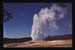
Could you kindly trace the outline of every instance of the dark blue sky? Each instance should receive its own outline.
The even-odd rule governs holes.
[[[20,38],[20,37],[27,37],[27,36],[30,36],[31,33],[32,22],[33,22],[33,16],[35,13],[39,12],[41,8],[50,6],[50,4],[47,4],[47,3],[6,3],[4,4],[4,9],[10,13],[11,13],[12,16],[13,16],[13,19],[10,21],[7,22],[6,23],[4,22],[4,25],[3,25],[4,27],[3,28],[4,28],[4,37],[8,37],[8,38]],[[55,32],[54,34],[52,33],[53,35],[61,33],[61,34],[66,33],[64,30],[65,30],[64,26],[62,24],[59,24],[61,28],[59,30],[58,33]],[[63,20],[63,22],[62,21],[60,22],[61,23],[61,22],[65,24],[65,23],[69,23],[71,18],[67,17]],[[69,32],[70,33],[70,31],[69,30],[67,30],[67,33]],[[65,22],[65,20],[67,19],[68,22]],[[64,22],[65,22],[65,23]],[[68,28],[67,28],[68,29]],[[70,29],[71,30],[71,29]]]

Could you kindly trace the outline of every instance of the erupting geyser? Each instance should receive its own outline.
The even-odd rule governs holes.
[[[58,29],[59,28],[57,24],[55,23],[59,20],[60,20],[65,17],[65,14],[67,14],[67,8],[68,6],[69,7],[67,3],[66,5],[67,7],[63,7],[57,4],[52,4],[52,6],[50,7],[42,8],[38,14],[34,14],[33,20],[32,31],[31,36],[33,40],[43,40],[47,38],[49,34],[50,31],[54,31]]]

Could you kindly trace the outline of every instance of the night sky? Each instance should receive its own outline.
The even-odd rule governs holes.
[[[21,38],[21,37],[29,37],[31,33],[32,23],[33,23],[33,17],[35,13],[39,12],[41,8],[47,7],[51,5],[49,3],[4,3],[4,9],[10,13],[11,13],[12,16],[13,16],[13,19],[10,20],[10,21],[4,22],[4,24],[3,24],[3,29],[4,29],[4,37],[8,37],[8,38]],[[71,21],[72,20],[72,17],[65,17],[64,19],[62,19],[63,20],[58,22],[59,26],[60,27],[57,32],[54,32],[54,33],[50,33],[50,35],[63,35],[63,34],[72,34],[72,28],[69,28],[67,25],[69,25],[69,24],[72,26]],[[66,26],[65,26],[66,25]]]

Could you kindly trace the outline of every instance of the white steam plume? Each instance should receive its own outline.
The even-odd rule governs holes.
[[[64,8],[60,6],[57,4],[52,4],[52,6],[48,8],[49,7],[43,8],[42,8],[38,14],[34,14],[33,20],[32,31],[31,36],[33,40],[42,40],[48,37],[49,33],[49,31],[54,31],[58,29],[59,28],[57,24],[56,25],[56,21],[60,20],[65,17],[65,14],[67,14],[67,8]]]

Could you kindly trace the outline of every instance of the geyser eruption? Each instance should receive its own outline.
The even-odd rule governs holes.
[[[63,7],[57,4],[52,4],[52,6],[50,7],[42,8],[39,13],[35,14],[34,15],[33,20],[32,31],[31,36],[33,40],[43,40],[47,38],[49,34],[50,31],[54,31],[58,29],[59,28],[56,22],[59,20],[60,20],[66,16],[65,14],[67,14],[67,8],[69,7],[67,3],[66,6],[68,7]]]

